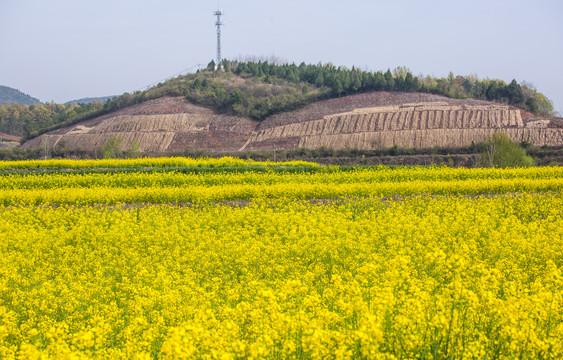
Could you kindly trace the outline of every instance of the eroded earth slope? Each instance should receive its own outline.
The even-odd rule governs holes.
[[[260,122],[248,118],[218,114],[212,110],[191,104],[181,97],[176,98],[168,97],[146,102],[82,123],[42,135],[25,143],[23,147],[36,147],[64,145],[68,148],[89,151],[96,151],[113,138],[120,138],[125,149],[136,143],[142,152],[155,153],[177,152],[199,150],[226,152],[254,150],[287,150],[300,147],[311,148],[325,147],[340,148],[377,149],[389,148],[396,145],[403,148],[460,147],[483,141],[495,131],[503,132],[517,142],[526,141],[538,146],[563,146],[563,124],[560,120],[549,118],[539,118],[520,109],[501,104],[475,100],[458,100],[430,94],[375,92],[316,102],[301,109],[271,116]]]

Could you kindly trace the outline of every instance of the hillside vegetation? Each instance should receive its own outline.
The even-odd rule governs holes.
[[[16,89],[4,86],[0,86],[0,104],[7,104],[18,103],[24,105],[30,105],[40,103],[38,99],[32,97]]]
[[[551,103],[544,95],[525,83],[519,84],[514,80],[508,84],[501,80],[481,80],[474,76],[455,76],[451,74],[446,78],[416,77],[408,69],[399,67],[392,71],[369,72],[354,68],[338,67],[331,64],[305,65],[288,64],[280,65],[264,62],[240,62],[224,61],[221,65],[222,71],[214,71],[215,65],[212,61],[208,67],[195,73],[176,77],[147,90],[123,94],[104,103],[76,104],[55,104],[24,106],[17,104],[0,106],[0,131],[23,136],[28,139],[49,131],[83,121],[149,100],[169,96],[183,96],[193,103],[211,108],[220,113],[249,117],[260,121],[270,115],[295,109],[318,100],[376,91],[419,92],[437,94],[455,98],[468,98],[494,101],[519,107],[540,116],[550,115],[554,109]]]
[[[78,122],[104,113],[104,104],[95,102],[88,104],[57,104],[53,103],[28,105],[21,105],[17,103],[0,105],[0,132],[29,138],[65,124],[71,122]]]
[[[73,100],[64,103],[67,104],[86,104],[94,102],[104,103],[108,100],[110,100],[116,96],[105,96],[103,97],[94,97],[84,98]]]

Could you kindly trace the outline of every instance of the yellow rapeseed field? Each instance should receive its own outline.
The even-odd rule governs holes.
[[[171,172],[85,174],[13,174],[0,176],[0,294],[0,359],[349,359],[563,359],[563,171],[559,168],[507,169],[377,168],[293,174],[266,172],[194,174]]]
[[[209,167],[258,165],[265,166],[287,166],[304,165],[313,166],[318,165],[313,163],[301,161],[273,162],[256,162],[252,160],[245,160],[231,157],[213,158],[198,159],[181,157],[162,157],[158,158],[113,159],[95,159],[81,160],[61,159],[39,160],[0,161],[0,169],[45,169],[102,168],[144,167],[173,167],[188,166]]]

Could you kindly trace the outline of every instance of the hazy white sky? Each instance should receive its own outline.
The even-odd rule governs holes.
[[[245,0],[221,0],[220,5],[224,12],[223,57],[229,59],[250,56],[276,56],[291,62],[321,63],[331,62],[336,65],[354,66],[373,71],[406,66],[415,74],[446,76],[450,71],[460,75],[475,74],[482,78],[499,78],[509,82],[513,79],[530,82],[553,101],[557,111],[563,112],[563,0],[405,0],[383,1],[349,0],[345,1],[297,0],[271,1]],[[219,4],[213,0],[0,0],[0,33],[2,48],[0,59],[0,85],[10,86],[45,101],[63,102],[78,98],[112,95],[135,91],[199,64],[206,64],[215,57],[216,33],[214,12]]]

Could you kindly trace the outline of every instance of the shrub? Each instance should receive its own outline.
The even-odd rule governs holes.
[[[482,166],[487,167],[497,167],[501,168],[510,167],[526,167],[535,165],[534,161],[531,157],[527,155],[525,150],[517,144],[512,141],[508,136],[502,133],[496,132],[488,138],[484,145],[484,148],[482,152]]]
[[[101,151],[102,156],[106,159],[109,158],[118,158],[122,156],[123,152],[122,148],[123,138],[115,136],[113,136],[102,146]]]

